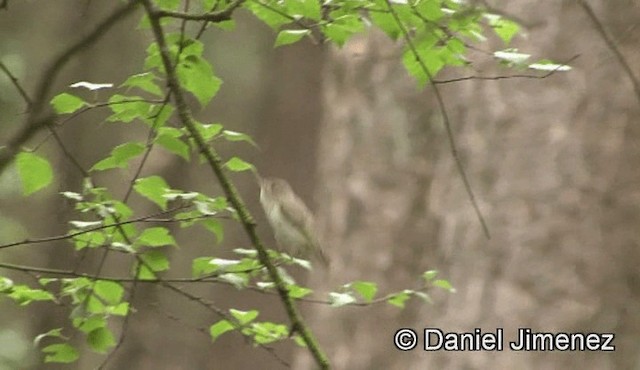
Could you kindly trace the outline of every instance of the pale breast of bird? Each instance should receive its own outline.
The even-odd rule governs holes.
[[[285,216],[282,214],[280,206],[274,205],[266,212],[268,220],[274,231],[274,236],[277,242],[282,249],[296,256],[304,255],[309,252],[308,239],[292,225],[287,222],[283,222]]]

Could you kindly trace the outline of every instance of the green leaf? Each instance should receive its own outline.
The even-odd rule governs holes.
[[[144,99],[138,96],[126,96],[115,94],[109,100],[109,107],[114,113],[106,119],[110,122],[116,122],[116,121],[128,123],[136,119],[146,120],[153,114],[151,114],[154,104],[148,102]]]
[[[42,189],[51,183],[53,179],[53,172],[48,160],[33,153],[27,152],[22,152],[17,155],[16,162],[18,173],[22,183],[23,193],[26,196],[30,195]]]
[[[249,135],[242,133],[234,131],[228,130],[223,130],[222,134],[226,140],[235,142],[240,141],[242,141],[247,142],[256,147],[257,147],[257,145]]]
[[[317,0],[285,0],[285,5],[287,9],[286,13],[290,15],[295,18],[302,18],[302,17],[317,21],[319,21],[321,17],[321,2]]]
[[[61,114],[67,114],[72,113],[76,111],[86,105],[88,105],[85,101],[78,97],[67,93],[61,93],[53,98],[51,101],[51,104],[56,112],[56,113]]]
[[[158,131],[158,135],[154,141],[167,150],[182,157],[184,159],[188,161],[190,156],[189,146],[183,141],[179,138],[183,135],[181,131],[175,128],[171,127],[161,127]]]
[[[150,127],[155,128],[161,128],[165,125],[167,121],[172,115],[175,109],[172,105],[157,105],[152,106],[151,111],[148,118],[142,120]]]
[[[101,171],[114,168],[127,168],[130,160],[142,154],[145,150],[145,146],[141,143],[132,142],[128,142],[117,146],[112,150],[110,156],[100,161],[91,167],[90,171]]]
[[[520,31],[520,26],[515,22],[497,15],[487,14],[486,16],[489,20],[490,25],[496,33],[503,41],[507,45],[511,42],[512,38]]]
[[[432,285],[448,291],[451,293],[455,293],[456,291],[456,289],[452,286],[450,282],[446,280],[438,279],[440,280],[437,280],[433,281]]]
[[[278,30],[281,26],[292,22],[292,19],[286,16],[287,12],[287,9],[283,7],[283,4],[278,2],[270,2],[268,7],[261,4],[264,0],[258,1],[250,1],[244,3],[244,7],[254,14],[254,15],[265,23],[274,30]]]
[[[442,5],[442,1],[426,0],[428,1],[420,1],[416,2],[416,8],[419,12],[421,16],[430,21],[435,22],[439,21],[444,15],[441,7]]]
[[[128,78],[121,86],[126,87],[136,87],[157,96],[161,96],[163,95],[161,90],[155,82],[157,78],[152,72],[147,72],[133,75]]]
[[[172,235],[170,234],[169,230],[163,227],[153,227],[144,230],[141,235],[137,239],[136,244],[140,244],[146,246],[153,247],[157,247],[169,245],[177,246],[176,242]]]
[[[79,330],[87,334],[96,329],[106,327],[107,323],[105,317],[101,315],[95,315],[88,317],[84,317],[74,318],[72,322],[74,326]]]
[[[35,301],[52,301],[56,299],[52,294],[45,290],[39,289],[33,289],[28,286],[24,285],[16,285],[9,288],[10,292],[5,294],[10,298],[20,305],[23,306],[27,305]]]
[[[432,280],[437,276],[438,272],[437,270],[430,270],[423,273],[423,280],[424,278],[426,282],[428,282]]]
[[[129,302],[121,302],[121,303],[115,306],[108,307],[107,311],[105,312],[108,314],[121,316],[125,316],[128,314],[129,310]]]
[[[343,46],[346,41],[355,34],[364,30],[364,26],[358,15],[352,14],[348,14],[334,19],[334,21],[327,24],[323,28],[325,35],[339,46]]]
[[[156,175],[144,178],[137,179],[134,187],[135,191],[153,202],[158,205],[161,209],[166,210],[168,200],[163,196],[170,189],[168,185],[162,177]]]
[[[210,263],[213,257],[199,257],[192,260],[192,276],[196,278],[207,275],[211,274],[219,270],[219,266]]]
[[[223,241],[224,237],[224,229],[222,225],[218,220],[212,219],[206,219],[201,222],[201,223],[207,230],[213,233],[216,237],[216,239],[217,243],[221,243]]]
[[[197,127],[199,132],[203,137],[205,141],[208,141],[212,139],[218,135],[223,129],[223,125],[222,125],[218,123],[213,123],[215,124],[197,124]]]
[[[230,170],[236,172],[240,172],[248,170],[254,169],[253,165],[239,158],[234,156],[230,160],[226,162],[224,166],[226,167]]]
[[[279,32],[275,42],[275,47],[291,44],[296,42],[312,32],[309,30],[283,30]]]
[[[95,248],[103,245],[106,241],[105,230],[98,230],[96,231],[88,232],[74,236],[73,240],[76,250],[81,250],[85,248]]]
[[[54,344],[44,347],[41,351],[47,354],[45,357],[44,362],[49,363],[49,362],[60,363],[71,363],[76,361],[79,357],[79,353],[74,347],[69,344],[65,343],[60,343],[58,344]]]
[[[214,26],[223,30],[228,31],[233,31],[235,28],[236,24],[234,20],[232,18],[231,20],[227,20],[213,23]]]
[[[410,298],[410,295],[414,292],[409,290],[405,290],[405,291],[400,292],[393,295],[386,300],[390,304],[400,308],[404,308],[405,306],[406,301]]]
[[[288,287],[288,293],[291,298],[298,299],[302,298],[312,293],[314,291],[308,288],[296,285],[292,285]]]
[[[364,298],[367,302],[371,302],[375,296],[377,292],[378,288],[376,283],[371,282],[361,281],[357,281],[350,284],[350,286]]]
[[[140,265],[140,270],[138,276],[139,279],[148,280],[157,279],[157,272],[165,271],[169,269],[169,262],[165,254],[158,250],[152,250],[147,252],[139,256],[145,262]]]
[[[155,0],[156,5],[162,9],[169,10],[177,10],[181,2],[180,0]]]
[[[109,329],[104,327],[93,330],[87,334],[87,342],[91,349],[99,353],[106,353],[108,349],[114,347],[116,343],[114,339],[113,335]]]
[[[385,12],[370,12],[369,16],[372,22],[388,35],[391,39],[396,40],[401,34],[402,36],[402,31],[392,14]]]
[[[124,290],[122,286],[118,283],[113,281],[99,280],[94,284],[94,293],[102,299],[106,304],[113,305],[120,303],[123,297]]]
[[[287,338],[289,334],[289,330],[286,325],[278,324],[270,322],[260,322],[258,323],[253,323],[251,326],[251,334],[253,334],[254,340],[257,344],[268,344],[280,340]]]
[[[232,323],[226,320],[221,320],[211,326],[210,329],[210,334],[212,338],[213,342],[214,341],[220,336],[225,333],[229,331],[234,330],[234,327]]]
[[[202,106],[205,106],[215,95],[221,86],[222,82],[219,78],[215,76],[212,67],[207,61],[196,55],[189,55],[181,59],[181,62],[178,66],[176,72],[180,81],[186,90],[193,94],[198,100]]]
[[[435,47],[437,39],[433,37],[427,37],[417,44],[415,49],[407,48],[403,55],[403,63],[409,74],[418,80],[419,85],[423,85],[428,81],[429,76],[434,77],[445,65],[443,58],[443,54],[451,54],[451,52],[445,48]]]
[[[259,311],[255,310],[245,311],[238,310],[233,308],[229,310],[232,316],[237,319],[240,324],[244,325],[254,320],[259,315]]]

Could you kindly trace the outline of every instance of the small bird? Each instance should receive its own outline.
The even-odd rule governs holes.
[[[316,234],[313,215],[304,203],[293,191],[287,181],[277,178],[265,178],[257,176],[260,187],[260,200],[270,225],[273,230],[276,241],[280,249],[287,252],[293,256],[307,258],[312,256],[328,267],[328,260],[322,250]]]

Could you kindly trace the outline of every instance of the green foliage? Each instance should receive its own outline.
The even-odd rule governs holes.
[[[17,155],[16,162],[18,173],[22,183],[23,191],[24,195],[28,196],[42,189],[51,183],[53,179],[53,171],[47,159],[39,156],[34,153],[26,152],[22,152]]]
[[[190,190],[172,189],[162,176],[142,171],[157,147],[188,162],[214,147],[222,140],[234,148],[243,141],[257,147],[250,135],[226,128],[222,123],[203,123],[189,117],[193,113],[173,104],[177,92],[189,92],[202,107],[209,104],[222,86],[222,80],[216,76],[202,42],[190,34],[191,26],[175,27],[180,22],[193,22],[166,16],[162,21],[166,49],[158,40],[147,46],[144,65],[116,88],[111,84],[99,84],[83,81],[69,86],[91,94],[93,99],[60,92],[49,102],[56,114],[75,116],[89,110],[108,107],[106,121],[115,124],[138,125],[148,130],[148,139],[144,142],[127,137],[93,165],[81,188],[61,191],[61,195],[76,206],[77,219],[70,220],[67,238],[74,249],[89,253],[97,249],[120,253],[129,259],[130,275],[122,278],[83,275],[72,271],[67,278],[50,277],[38,279],[39,287],[29,287],[0,276],[0,294],[22,306],[41,301],[69,304],[72,308],[69,316],[74,332],[84,337],[87,345],[94,352],[105,353],[113,349],[118,341],[109,328],[110,321],[130,314],[131,280],[157,280],[172,266],[167,247],[180,245],[171,228],[152,223],[169,222],[188,229],[198,225],[214,235],[216,243],[223,243],[225,232],[221,218],[237,221],[243,213],[229,205],[235,203],[223,193],[210,195]],[[422,87],[444,70],[469,66],[469,49],[481,49],[489,34],[495,34],[507,47],[521,30],[514,21],[461,1],[443,0],[343,0],[333,1],[301,0],[249,0],[242,3],[243,8],[275,31],[275,47],[286,46],[307,39],[326,42],[341,47],[354,37],[376,27],[403,46],[399,62]],[[254,248],[234,248],[235,257],[222,258],[213,252],[192,259],[190,282],[207,282],[229,285],[244,291],[255,290],[268,294],[283,292],[291,299],[324,304],[334,307],[388,304],[402,309],[413,298],[430,303],[429,291],[433,288],[456,292],[449,280],[437,279],[437,270],[424,272],[421,286],[380,295],[378,282],[359,280],[346,283],[328,294],[324,301],[312,289],[298,284],[288,271],[301,268],[313,270],[309,261],[272,250],[266,252],[285,287],[278,286]],[[281,323],[258,320],[259,310],[230,308],[216,311],[221,316],[208,329],[213,342],[232,330],[249,339],[257,346],[290,339],[289,327]],[[48,158],[24,150],[17,155],[16,164],[24,195],[30,195],[48,186],[54,179]],[[147,206],[152,202],[161,212],[154,215],[139,215],[139,209],[128,205],[129,198],[114,196],[112,189],[94,185],[93,178],[98,172],[131,178],[129,185]],[[563,71],[571,68],[545,59],[530,63],[530,55],[508,48],[491,54],[498,64],[506,67],[544,71]],[[42,348],[46,362],[70,363],[78,359],[79,351],[69,344],[61,329],[54,329],[37,337],[35,341],[56,340]],[[256,171],[253,164],[234,155],[216,159],[229,172]],[[235,3],[230,1],[201,0],[192,3],[192,8],[211,15]],[[181,11],[183,2],[176,0],[154,0],[155,6],[167,11]],[[235,26],[235,13],[211,22],[220,29],[231,31]],[[176,74],[178,90],[168,91],[168,71]],[[294,332],[293,341],[304,348],[310,343]],[[151,20],[145,15],[139,27],[148,31]],[[109,94],[103,102],[95,103],[98,93]],[[171,68],[164,68],[168,58]],[[168,29],[181,31],[166,33]]]
[[[121,84],[121,87],[135,87],[159,97],[163,95],[162,91],[155,81],[159,80],[153,73],[149,72],[137,74],[131,76]]]
[[[171,127],[162,127],[158,129],[158,134],[155,139],[155,143],[172,153],[178,155],[184,159],[184,160],[189,161],[190,157],[190,149],[188,144],[184,142],[182,138],[184,135],[182,131],[178,129]]]
[[[55,297],[49,292],[45,290],[41,289],[33,289],[28,286],[24,285],[13,285],[4,289],[3,289],[2,293],[20,305],[25,306],[37,301],[55,301]]]
[[[52,99],[51,103],[55,111],[59,114],[69,114],[74,112],[78,110],[88,104],[80,98],[70,94],[66,93],[61,93]]]
[[[57,344],[54,344],[47,346],[42,349],[42,352],[46,354],[44,362],[48,363],[52,362],[57,363],[73,363],[79,358],[79,354],[76,348],[71,345],[67,343],[61,343]]]
[[[134,187],[135,191],[144,197],[156,204],[162,209],[166,209],[168,200],[165,196],[170,189],[167,183],[162,177],[154,175],[136,180]]]
[[[291,44],[297,42],[305,36],[310,34],[312,32],[309,30],[283,30],[279,32],[275,42],[275,46],[281,46]]]
[[[93,171],[101,171],[116,168],[128,168],[130,160],[138,156],[144,152],[145,147],[143,143],[128,142],[117,146],[113,149],[108,157],[97,162],[91,169]]]
[[[254,166],[252,164],[245,161],[237,157],[232,157],[230,160],[225,163],[225,167],[232,171],[237,172],[245,171],[254,169]]]

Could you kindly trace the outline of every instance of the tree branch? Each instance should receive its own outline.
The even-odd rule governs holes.
[[[260,262],[266,267],[270,277],[275,284],[288,317],[291,322],[292,330],[297,331],[311,353],[318,366],[323,369],[329,369],[328,359],[317,343],[311,332],[303,321],[292,299],[289,295],[285,284],[269,257],[266,249],[257,235],[253,219],[234,186],[223,170],[223,163],[217,152],[207,144],[197,129],[171,61],[164,33],[160,24],[160,14],[150,0],[142,0],[150,21],[152,30],[160,51],[166,75],[168,88],[173,92],[173,97],[180,120],[187,129],[211,169],[214,173],[230,203],[236,211],[243,227],[257,252]]]
[[[176,18],[186,20],[215,22],[220,22],[230,20],[232,13],[246,0],[234,0],[228,7],[224,9],[219,11],[202,14],[191,14],[183,12],[179,12],[166,10],[156,9],[155,12],[155,16],[160,18],[167,17]]]
[[[640,80],[634,73],[630,66],[623,55],[618,48],[615,43],[602,24],[589,4],[584,0],[577,1],[584,10],[595,26],[596,30],[609,48],[614,54],[618,61],[621,65],[631,81],[637,98],[640,102]]]
[[[26,121],[18,132],[14,135],[0,152],[0,172],[1,174],[19,151],[21,147],[39,131],[55,121],[57,115],[53,114],[43,114],[48,103],[49,94],[55,80],[62,69],[71,59],[75,55],[98,40],[112,27],[126,16],[132,13],[136,6],[138,0],[132,0],[115,11],[97,26],[94,30],[61,53],[45,70],[41,77],[37,88],[32,100],[31,110]]]
[[[388,8],[401,31],[408,46],[411,50],[421,68],[427,77],[437,100],[446,130],[451,153],[466,190],[481,226],[487,239],[491,238],[487,224],[477,202],[458,153],[451,124],[443,98],[437,86],[433,81],[433,77],[420,56],[405,26],[401,21],[398,15],[389,0],[385,0]]]

